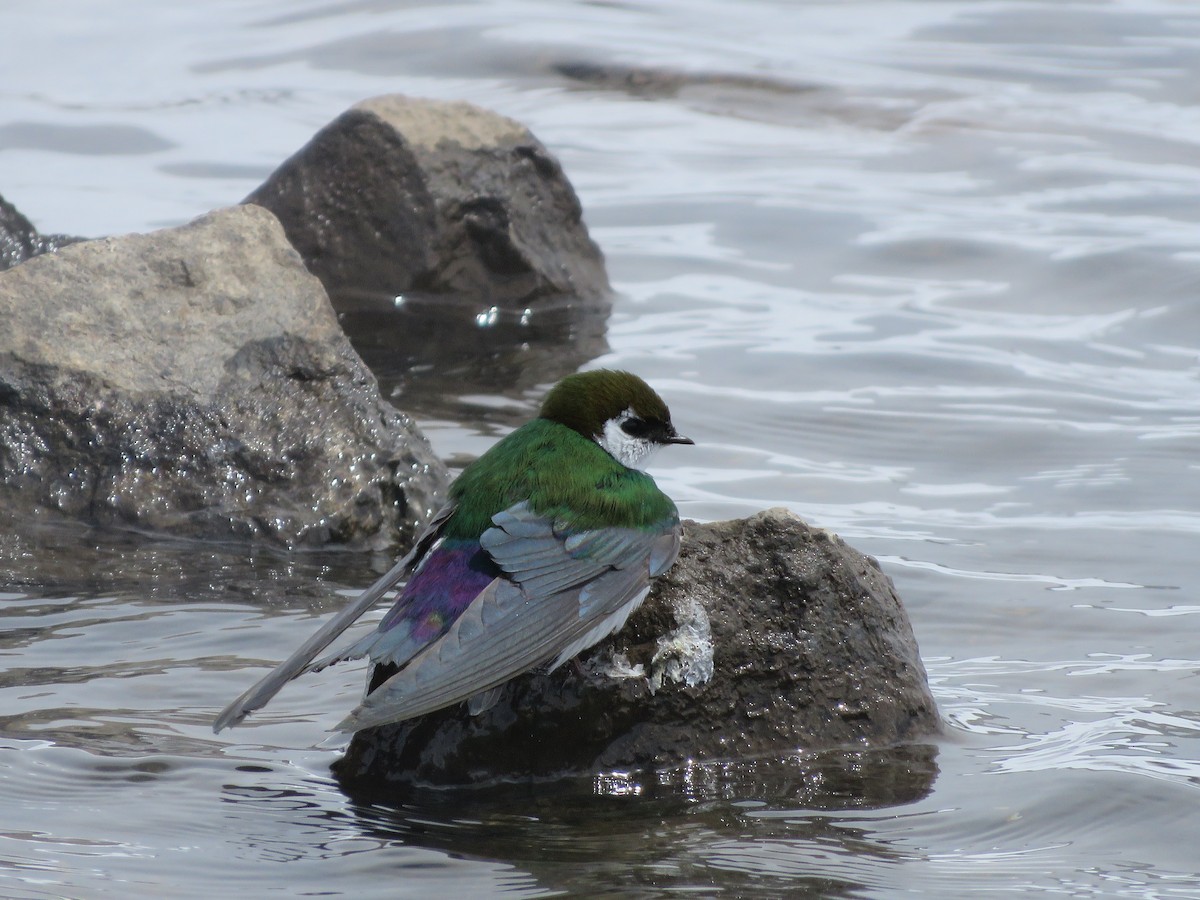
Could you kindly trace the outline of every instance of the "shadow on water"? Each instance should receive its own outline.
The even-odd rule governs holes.
[[[928,797],[938,773],[936,746],[921,744],[878,749],[852,749],[778,758],[699,763],[655,772],[619,772],[547,783],[496,784],[468,789],[390,788],[387,792],[351,793],[351,808],[363,837],[440,851],[457,857],[506,863],[531,874],[543,889],[582,895],[604,891],[640,890],[667,883],[761,893],[786,889],[789,895],[850,896],[865,888],[869,863],[898,861],[898,851],[859,828],[840,822],[834,813],[896,807]],[[828,857],[839,857],[843,864],[831,866]],[[773,857],[771,846],[787,846]]]
[[[518,310],[484,307],[474,301],[441,296],[407,295],[401,296],[356,292],[335,297],[339,321],[355,349],[379,380],[382,395],[406,411],[420,416],[472,420],[475,410],[464,416],[464,407],[456,399],[465,393],[516,397],[557,380],[608,351],[606,328],[611,306],[610,300],[539,300],[534,308]],[[512,425],[528,416],[523,410]]]

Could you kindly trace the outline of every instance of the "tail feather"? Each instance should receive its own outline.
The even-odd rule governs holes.
[[[375,631],[345,648],[334,652],[310,663],[303,668],[300,674],[319,672],[340,662],[359,659],[363,658],[369,654],[378,635]]]

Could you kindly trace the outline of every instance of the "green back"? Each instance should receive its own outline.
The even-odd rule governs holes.
[[[507,436],[464,470],[449,490],[452,499],[459,501],[459,507],[445,529],[447,538],[477,539],[491,524],[492,515],[526,499],[536,513],[555,519],[573,530],[586,530],[610,526],[658,529],[678,520],[676,507],[647,474],[624,466],[599,446],[570,427],[539,417]]]

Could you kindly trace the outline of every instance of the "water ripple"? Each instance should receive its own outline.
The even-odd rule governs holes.
[[[1149,777],[1200,789],[1200,711],[1169,708],[1167,703],[1144,696],[1097,696],[1075,691],[1066,695],[1030,687],[1007,689],[978,679],[1027,684],[1035,678],[1043,684],[1047,673],[1058,673],[1069,678],[1101,679],[1121,673],[1150,672],[1158,676],[1200,675],[1200,660],[1154,658],[1147,654],[1094,654],[1086,660],[1038,662],[990,658],[928,661],[931,680],[935,685],[943,716],[956,729],[968,734],[1019,736],[1019,742],[980,748],[993,758],[992,773],[1021,773],[1075,769]],[[1054,710],[1048,730],[1034,731],[1026,723],[1045,720],[1036,715],[1041,710]]]

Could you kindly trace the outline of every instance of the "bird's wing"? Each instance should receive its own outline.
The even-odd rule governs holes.
[[[392,608],[379,622],[376,629],[352,645],[310,664],[304,671],[316,671],[340,660],[369,656],[373,663],[400,666],[443,635],[454,621],[500,572],[477,541],[459,539],[438,541],[417,567]]]
[[[650,576],[665,571],[679,551],[679,521],[667,520],[659,530],[618,529],[572,532],[550,518],[538,516],[523,502],[496,515],[480,542],[508,577],[495,579],[457,619],[443,637],[420,652],[407,665],[371,693],[337,728],[344,733],[416,717],[467,699],[495,687],[528,670],[550,661],[555,667],[621,627],[627,617],[649,591]]]
[[[408,576],[435,544],[456,507],[456,503],[451,501],[436,514],[419,537],[410,552],[351,603],[322,626],[289,657],[225,708],[214,721],[214,732],[239,723],[251,712],[260,708],[270,701],[286,683],[304,671],[306,666],[370,608]]]

